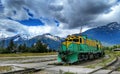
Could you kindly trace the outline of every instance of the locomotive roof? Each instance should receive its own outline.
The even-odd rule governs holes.
[[[79,37],[79,36],[85,39],[97,41],[95,42],[101,42],[95,39],[90,38],[89,39],[87,35],[79,34],[72,34],[74,35],[69,35],[66,37],[73,37],[71,36]]]

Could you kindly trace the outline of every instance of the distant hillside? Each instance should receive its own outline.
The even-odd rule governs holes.
[[[111,45],[120,44],[120,24],[117,23],[117,22],[113,22],[108,24],[107,25],[95,28],[85,31],[83,34],[85,34],[92,38],[102,41],[103,44],[106,45]]]
[[[45,34],[36,36],[32,38],[31,38],[27,35],[23,34],[19,34],[15,36],[11,37],[3,38],[0,37],[0,47],[7,47],[11,39],[12,41],[13,39],[14,43],[16,43],[18,45],[26,43],[25,44],[29,47],[31,47],[33,45],[39,40],[44,44],[45,44],[51,49],[57,50],[60,46],[61,42],[65,39],[63,38],[61,38],[57,36],[54,36],[48,33]],[[88,35],[89,38],[91,38],[99,40],[104,44],[102,45],[108,45],[106,46],[111,45],[120,44],[120,24],[117,23],[117,22],[113,22],[108,24],[107,25],[91,29],[84,32],[83,34]]]
[[[48,33],[45,34],[36,36],[32,38],[29,38],[29,36],[22,34],[21,36],[21,34],[11,37],[5,38],[1,38],[0,41],[0,46],[2,46],[7,47],[11,39],[12,41],[13,39],[14,43],[16,43],[18,45],[26,43],[25,44],[29,47],[31,47],[33,45],[39,40],[44,44],[45,44],[51,49],[57,50],[59,48],[60,44],[63,39],[64,38],[57,37],[59,36],[54,36]],[[4,44],[4,45],[3,46],[3,44]]]

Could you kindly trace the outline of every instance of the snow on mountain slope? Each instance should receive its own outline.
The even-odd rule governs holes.
[[[108,24],[107,25],[95,28],[85,31],[83,34],[85,34],[92,38],[102,41],[103,44],[107,45],[111,45],[120,44],[120,24],[117,23],[117,22],[113,22]]]
[[[120,44],[120,24],[117,23],[117,22],[114,22],[110,23],[104,26],[102,26],[88,30],[84,32],[82,33],[89,36],[88,37],[99,40],[104,44],[102,45],[109,45]],[[59,47],[61,43],[64,39],[65,38],[61,38],[57,36],[52,35],[48,33],[45,34],[36,36],[31,38],[29,35],[23,34],[19,34],[15,36],[4,38],[1,37],[0,40],[1,43],[4,39],[5,43],[4,43],[5,45],[3,46],[7,47],[10,41],[11,40],[13,40],[16,44],[20,45],[18,44],[24,44],[24,43],[28,46],[30,47],[39,40],[41,41],[49,47],[49,48],[57,50]],[[0,34],[1,36],[4,34]]]
[[[4,42],[5,45],[3,46],[7,47],[10,41],[11,40],[15,41],[13,42],[16,43],[17,45],[21,44],[25,44],[24,43],[28,46],[30,47],[34,44],[39,40],[43,42],[42,43],[46,44],[49,48],[57,50],[58,49],[60,45],[62,40],[64,39],[56,36],[54,36],[48,33],[41,35],[39,35],[32,38],[28,36],[30,35],[23,34],[19,34],[12,37],[2,38],[0,40],[1,43],[4,39],[5,43]]]
[[[44,35],[43,33],[44,37],[49,38],[53,40],[57,41],[61,40],[59,38],[48,33],[45,34]]]

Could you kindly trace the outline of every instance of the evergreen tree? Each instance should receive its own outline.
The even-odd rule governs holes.
[[[22,52],[28,52],[27,49],[27,47],[25,43],[24,43],[22,47]]]
[[[1,47],[4,48],[5,40],[3,39],[0,43]]]
[[[21,43],[18,47],[18,52],[22,52],[22,45]]]
[[[42,52],[47,52],[48,48],[47,50],[47,46],[42,44],[41,41],[38,41],[34,47],[36,51],[37,52],[44,53]]]
[[[18,48],[19,52],[28,52],[27,48],[25,43],[22,45],[21,43]]]
[[[14,44],[13,40],[10,40],[10,42],[7,48],[7,50],[9,53],[16,52],[17,45]]]

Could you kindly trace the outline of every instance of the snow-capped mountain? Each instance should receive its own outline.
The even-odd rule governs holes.
[[[28,46],[30,47],[34,44],[39,40],[43,43],[47,45],[50,49],[55,49],[56,51],[59,47],[61,43],[64,39],[65,38],[61,38],[57,36],[52,35],[48,33],[45,34],[36,36],[31,38],[29,35],[23,34],[19,34],[15,36],[11,37],[4,38],[0,38],[0,46],[3,45],[2,42],[4,42],[4,48],[5,47],[7,47],[11,39],[12,41],[13,39],[14,43],[16,43],[17,45],[21,44],[25,44],[24,43]],[[102,45],[109,45],[120,44],[120,24],[117,23],[117,22],[113,22],[108,24],[107,25],[95,28],[88,30],[83,33],[84,34],[88,35],[88,37],[99,40],[104,44]]]
[[[60,39],[59,37],[51,35],[51,34],[48,33],[43,35],[45,36],[43,37],[47,38],[57,41],[61,40]]]
[[[106,45],[111,45],[120,44],[120,24],[117,23],[117,22],[113,22],[108,24],[107,25],[95,28],[85,31],[83,34],[85,34],[92,38],[102,41],[103,44]]]
[[[26,40],[30,39],[29,35],[25,34],[19,34],[13,37],[13,41],[15,41]]]
[[[16,44],[20,45],[18,44],[23,44],[24,42],[28,40],[28,35],[23,34],[19,34],[11,37],[4,37],[0,38],[0,44],[3,45],[5,46],[3,47],[7,47],[10,41],[13,40]],[[2,43],[3,42],[5,43]]]
[[[4,40],[4,47],[7,47],[10,41],[11,40],[15,41],[13,42],[16,43],[18,45],[26,43],[25,44],[30,47],[34,44],[39,40],[43,42],[42,43],[46,44],[50,49],[58,49],[58,46],[59,48],[61,41],[64,39],[57,36],[54,36],[48,33],[45,34],[41,35],[39,35],[32,38],[28,36],[30,35],[23,34],[19,34],[15,36],[11,37],[3,38],[0,39],[1,44],[0,42],[1,45]]]
[[[33,42],[37,42],[35,41],[40,40],[48,46],[49,48],[54,49],[58,49],[60,45],[62,40],[64,39],[57,36],[54,36],[48,33],[34,37],[28,41]]]

